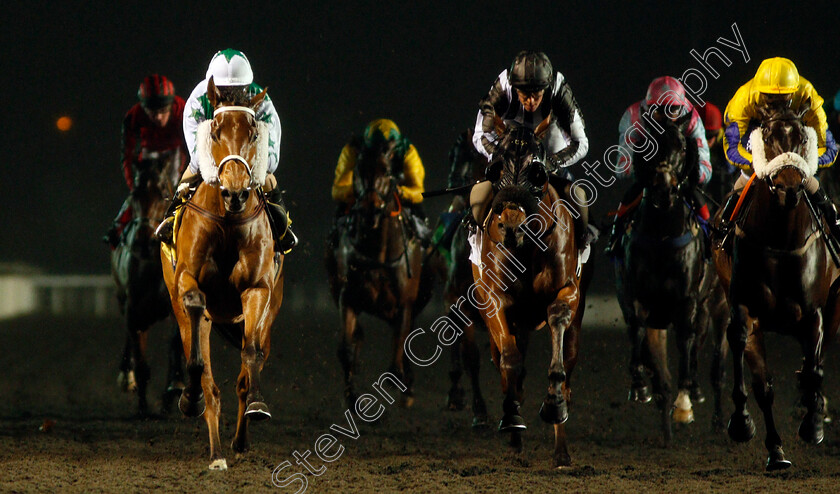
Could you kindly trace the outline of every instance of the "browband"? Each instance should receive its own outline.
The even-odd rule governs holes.
[[[252,116],[255,116],[255,112],[250,108],[242,106],[224,106],[218,108],[214,110],[213,117],[217,116],[217,114],[229,111],[243,111],[248,113]]]

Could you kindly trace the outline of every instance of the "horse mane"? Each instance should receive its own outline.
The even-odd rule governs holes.
[[[501,189],[495,196],[492,204],[491,209],[500,203],[509,202],[517,204],[523,207],[527,216],[537,213],[539,205],[537,198],[525,188],[517,186],[509,186]]]

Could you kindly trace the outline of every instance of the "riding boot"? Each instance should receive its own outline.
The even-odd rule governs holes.
[[[102,241],[109,244],[112,249],[117,247],[119,243],[122,230],[123,230],[127,222],[127,213],[130,208],[130,202],[128,197],[123,203],[118,213],[112,222],[111,226],[102,238]]]
[[[607,245],[604,251],[608,257],[621,257],[621,250],[620,245],[622,236],[626,227],[626,215],[623,216],[616,214],[612,225]]]
[[[716,244],[720,246],[724,244],[732,229],[736,221],[732,220],[731,219],[738,201],[743,190],[737,190],[727,198],[727,202],[723,205],[720,224],[719,228],[712,228],[712,235]]]
[[[186,197],[190,194],[189,190],[193,190],[197,188],[203,180],[201,174],[197,173],[193,175],[189,175],[186,179],[182,179],[160,224],[155,231],[155,237],[160,241],[171,245],[173,238],[175,215],[178,208],[186,202]],[[187,187],[183,187],[186,183]]]
[[[275,252],[280,252],[287,255],[298,242],[298,240],[291,228],[291,221],[284,203],[281,191],[277,187],[266,194],[267,210],[272,220],[275,237]]]
[[[808,194],[808,198],[814,206],[821,214],[825,219],[829,227],[829,234],[833,237],[835,244],[840,241],[840,223],[838,223],[838,215],[835,206],[822,188],[818,188],[814,194]]]

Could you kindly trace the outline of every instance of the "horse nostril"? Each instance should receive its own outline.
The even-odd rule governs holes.
[[[250,192],[249,190],[244,190],[241,194],[241,199],[243,202],[247,200],[249,196]]]
[[[230,193],[227,189],[223,189],[221,193],[222,197],[226,199],[230,197]]]

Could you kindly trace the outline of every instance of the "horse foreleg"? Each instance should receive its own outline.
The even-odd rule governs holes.
[[[227,464],[221,452],[221,447],[219,431],[220,399],[220,391],[214,381],[211,366],[209,337],[210,339],[211,324],[209,320],[203,319],[201,323],[198,338],[203,364],[201,378],[201,384],[204,396],[205,411],[204,416],[208,429],[211,462],[208,468],[212,470],[227,470]]]
[[[471,323],[464,328],[464,333],[461,337],[461,348],[463,359],[470,377],[472,393],[472,409],[473,415],[472,428],[481,429],[488,427],[488,419],[486,404],[481,391],[480,384],[480,358],[479,349],[475,339],[475,324]]]
[[[191,417],[201,416],[205,410],[205,399],[201,384],[201,377],[204,371],[203,352],[201,348],[200,328],[203,322],[203,315],[206,304],[204,294],[197,289],[186,291],[181,300],[187,317],[186,329],[183,323],[179,324],[185,353],[188,359],[187,371],[188,375],[188,382],[179,400],[179,408],[184,415]]]
[[[361,329],[358,325],[358,316],[354,309],[349,306],[345,300],[346,294],[346,287],[339,297],[339,303],[342,328],[339,346],[337,354],[344,373],[344,395],[347,406],[350,410],[354,408],[357,397],[354,387],[354,379],[357,372],[357,363],[363,335]]]
[[[652,398],[650,389],[645,382],[645,368],[642,362],[642,349],[645,342],[645,334],[637,317],[633,314],[630,318],[627,328],[627,332],[631,347],[631,355],[629,365],[629,371],[631,379],[631,385],[627,400],[644,404],[650,402]]]
[[[129,330],[126,326],[124,350],[120,363],[120,371],[117,378],[118,385],[123,392],[134,392],[136,389],[136,378],[134,372],[134,367],[132,345],[133,339]]]
[[[713,429],[722,431],[724,427],[722,405],[722,393],[725,376],[725,363],[728,350],[728,344],[726,340],[726,329],[729,323],[729,312],[722,300],[717,305],[713,313],[712,319],[714,327],[714,341],[713,358],[710,372],[711,374],[711,380],[714,396],[714,412],[712,420]],[[723,296],[722,289],[720,295]]]
[[[176,326],[173,330],[169,341],[168,352],[168,371],[167,384],[163,394],[163,413],[169,413],[174,400],[179,397],[185,388],[184,381],[184,356],[180,334]]]
[[[484,320],[491,338],[491,355],[501,375],[502,391],[505,396],[503,404],[503,415],[498,428],[499,432],[511,432],[512,446],[518,449],[522,447],[517,435],[526,428],[524,420],[520,414],[520,407],[519,394],[517,389],[523,367],[522,356],[517,345],[517,338],[511,334],[505,314],[504,308],[494,307],[492,315],[487,313],[481,314]],[[479,303],[484,303],[480,296]]]
[[[267,288],[252,288],[243,291],[241,295],[243,311],[245,318],[243,332],[243,347],[241,351],[241,361],[248,374],[248,390],[246,408],[244,416],[249,419],[256,421],[268,420],[272,417],[261,393],[260,374],[268,354],[270,341],[270,327],[273,320],[269,306],[270,292]]]
[[[671,377],[667,360],[667,331],[663,329],[657,329],[647,328],[646,332],[647,350],[647,355],[649,359],[649,365],[654,375],[652,381],[655,401],[660,411],[661,417],[661,425],[664,438],[664,446],[669,447],[673,435],[671,423]]]
[[[768,471],[788,468],[792,464],[785,459],[780,437],[777,431],[772,410],[774,395],[772,380],[768,375],[765,356],[765,351],[763,334],[753,326],[748,335],[745,347],[745,357],[752,375],[752,387],[756,400],[764,415],[766,431],[765,446],[769,454],[766,465]]]
[[[450,346],[451,366],[449,373],[450,383],[450,387],[447,399],[447,408],[451,411],[459,411],[465,409],[465,392],[460,382],[463,373],[462,354],[466,360],[464,353],[466,336],[464,332],[463,324],[458,317],[452,318],[451,311],[448,318],[462,330],[462,334],[458,337],[456,342]]]
[[[810,328],[811,330],[804,335],[802,343],[804,357],[802,369],[799,373],[799,386],[802,394],[801,399],[807,411],[803,418],[798,432],[800,437],[805,441],[814,444],[820,444],[824,438],[825,400],[822,393],[823,371],[823,353],[824,337],[822,313],[818,308]]]
[[[564,335],[572,320],[574,308],[570,304],[569,298],[576,306],[577,300],[577,295],[568,289],[564,289],[554,302],[550,304],[547,310],[547,320],[551,331],[552,355],[548,371],[549,388],[539,412],[543,421],[550,424],[563,424],[568,418],[568,407],[561,388],[566,380],[566,371],[564,363]]]
[[[732,398],[735,408],[727,427],[730,438],[737,442],[747,442],[755,436],[755,425],[746,407],[747,394],[744,379],[744,354],[748,335],[747,331],[748,315],[748,310],[744,305],[733,305],[731,312],[731,320],[727,330],[727,340],[732,353],[733,361],[733,373],[734,387],[732,393]]]
[[[678,391],[673,410],[673,420],[679,424],[687,424],[694,421],[694,417],[691,397],[693,386],[697,386],[696,375],[696,350],[698,346],[693,321],[685,320],[675,326],[675,330],[679,355],[678,370]],[[694,312],[689,308],[688,314]]]
[[[407,306],[402,308],[400,315],[392,324],[393,332],[393,358],[391,369],[406,386],[406,390],[401,394],[400,405],[405,408],[409,408],[414,404],[413,381],[413,371],[408,361],[405,357],[405,342],[411,330],[411,326],[413,321],[413,311],[410,303]]]
[[[142,328],[135,324],[129,324],[129,334],[132,340],[132,345],[134,369],[134,373],[136,381],[136,390],[138,398],[138,407],[140,415],[148,415],[148,410],[147,393],[148,383],[150,379],[150,367],[147,361],[146,355],[148,336],[147,328]]]

